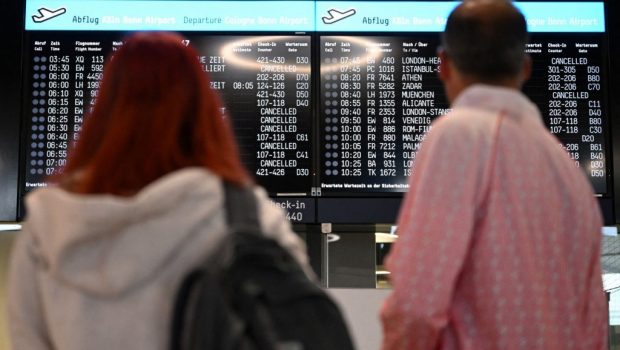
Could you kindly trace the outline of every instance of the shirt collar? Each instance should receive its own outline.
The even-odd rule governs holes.
[[[515,89],[479,84],[475,84],[462,91],[452,105],[452,108],[466,107],[486,110],[490,112],[504,113],[508,116],[513,118],[520,119],[527,118],[542,121],[540,113],[538,109],[522,92]]]

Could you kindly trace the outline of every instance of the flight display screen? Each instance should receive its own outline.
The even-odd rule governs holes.
[[[258,182],[274,193],[303,193],[311,188],[310,164],[312,156],[311,140],[310,69],[310,38],[306,36],[186,36],[199,53],[198,61],[211,78],[211,88],[220,92],[223,97],[227,115],[231,116],[236,137],[239,143],[243,162],[253,173]],[[27,77],[28,94],[29,136],[27,152],[26,190],[45,184],[45,177],[53,174],[64,166],[71,143],[78,138],[85,114],[96,99],[106,57],[122,45],[122,37],[66,34],[51,36],[37,33],[30,37],[30,73]]]
[[[243,161],[255,179],[298,222],[313,222],[318,214],[340,207],[339,201],[321,212],[321,204],[331,198],[397,198],[408,190],[408,181],[420,145],[435,119],[451,111],[437,73],[439,60],[436,54],[447,16],[459,2],[373,1],[126,1],[120,3],[98,0],[70,1],[65,6],[49,7],[44,0],[27,0],[23,56],[23,84],[20,189],[22,196],[33,189],[47,185],[46,178],[62,169],[74,141],[79,139],[83,121],[96,99],[105,61],[123,45],[123,37],[137,30],[164,30],[180,32],[199,53],[197,59],[224,101],[226,115],[231,119]],[[525,50],[533,60],[533,74],[522,90],[539,107],[545,125],[590,180],[597,194],[610,195],[610,132],[607,90],[608,52],[603,2],[515,2],[525,14],[531,39]]]
[[[320,127],[322,132],[320,156],[321,160],[321,188],[323,192],[402,192],[407,190],[411,167],[424,136],[434,119],[449,112],[449,106],[437,74],[438,58],[436,54],[439,39],[437,35],[416,34],[407,36],[321,36]],[[548,128],[559,140],[577,166],[582,168],[591,181],[597,193],[605,193],[607,189],[605,156],[607,149],[605,134],[607,130],[605,85],[604,44],[601,37],[593,35],[559,36],[533,35],[526,49],[533,60],[533,73],[523,90],[538,107]]]

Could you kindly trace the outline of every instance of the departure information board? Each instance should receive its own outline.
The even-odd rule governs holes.
[[[227,111],[231,118],[244,163],[253,173],[258,182],[275,193],[304,193],[312,186],[310,173],[312,153],[310,141],[313,137],[311,127],[310,82],[310,38],[306,36],[188,36],[188,40],[199,52],[198,60],[211,79],[211,88],[222,93]],[[50,36],[37,34],[31,36],[30,58],[28,86],[29,142],[27,146],[27,167],[25,183],[26,190],[45,185],[45,177],[53,174],[64,166],[71,143],[78,138],[85,115],[96,98],[106,57],[122,45],[122,38],[108,35],[83,35],[66,34]]]
[[[407,190],[411,167],[418,149],[433,120],[450,110],[437,74],[438,59],[436,55],[438,35],[417,34],[406,36],[322,36],[320,41],[321,49],[321,90],[320,129],[324,134],[321,140],[321,188],[323,192],[402,192]],[[533,74],[523,91],[538,105],[545,123],[567,151],[578,167],[582,168],[591,181],[597,193],[605,193],[607,189],[605,156],[607,149],[605,134],[608,129],[605,108],[606,104],[604,70],[604,44],[601,36],[579,35],[569,38],[563,35],[533,35],[526,49],[533,59]]]
[[[82,124],[96,98],[106,58],[122,45],[124,36],[138,30],[166,30],[180,32],[199,53],[198,61],[211,79],[211,87],[221,94],[240,146],[242,159],[258,183],[262,184],[296,222],[330,219],[346,199],[355,199],[349,204],[372,211],[379,210],[370,201],[355,202],[358,198],[395,200],[408,190],[408,181],[416,154],[434,119],[451,111],[436,70],[439,62],[436,52],[448,14],[460,2],[454,1],[135,1],[69,0],[53,7],[44,0],[26,0],[23,62],[23,115],[20,175],[20,194],[47,185],[46,177],[62,169],[73,141],[79,138]],[[514,2],[525,14],[532,39],[524,50],[533,58],[533,74],[522,90],[539,107],[545,124],[592,183],[597,194],[610,196],[610,136],[607,71],[608,52],[604,2],[524,2]]]

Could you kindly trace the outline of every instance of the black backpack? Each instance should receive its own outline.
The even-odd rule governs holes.
[[[217,253],[184,278],[177,293],[173,314],[170,350],[348,350],[354,348],[345,323],[338,308],[322,289],[307,277],[295,259],[275,241],[263,235],[258,221],[256,200],[252,190],[225,185],[227,217],[232,232],[228,234]]]

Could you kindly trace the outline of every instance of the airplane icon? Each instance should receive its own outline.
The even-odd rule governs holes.
[[[322,17],[322,21],[326,24],[332,24],[339,21],[354,15],[356,14],[356,10],[355,9],[345,10],[347,11],[342,11],[334,9],[331,9],[326,12],[328,12],[328,16],[326,16]]]
[[[66,8],[60,8],[56,10],[50,10],[46,8],[42,7],[37,10],[37,14],[36,14],[32,16],[32,20],[36,23],[41,23],[66,13]]]

